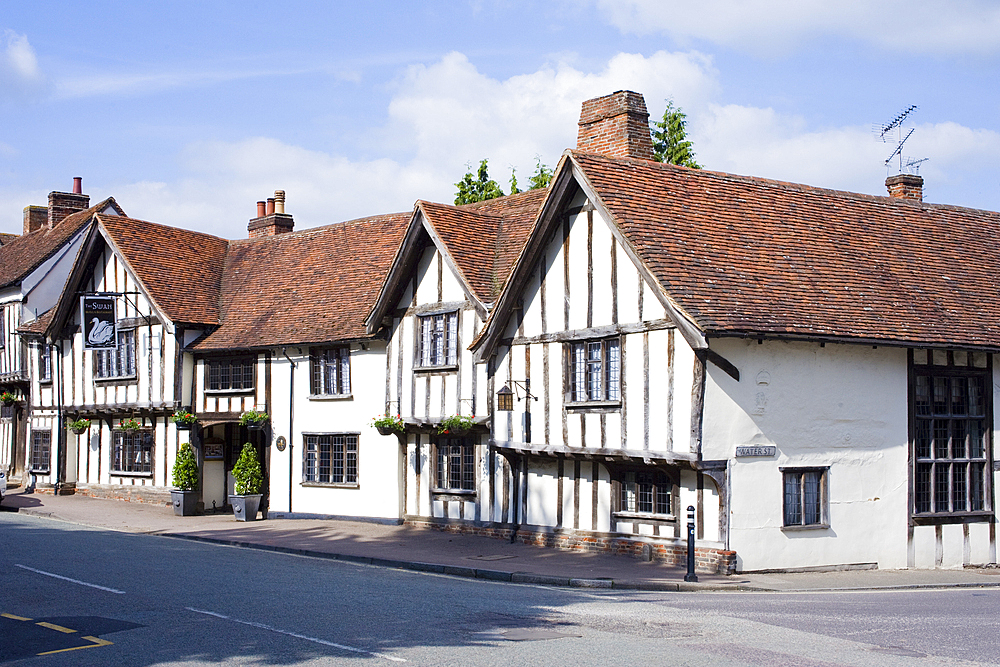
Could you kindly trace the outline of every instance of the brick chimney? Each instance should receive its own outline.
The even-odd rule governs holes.
[[[30,205],[24,208],[23,215],[23,234],[26,235],[48,225],[48,208],[43,206]]]
[[[41,206],[27,206],[23,212],[23,234],[28,234],[44,227],[51,229],[56,226],[68,216],[79,211],[89,208],[89,196],[82,193],[82,177],[74,177],[73,189],[71,193],[54,191],[49,193],[47,207]]]
[[[58,192],[54,191],[49,193],[48,200],[48,228],[53,228],[69,215],[87,209],[89,205],[89,196],[82,193],[82,177],[74,177],[73,193]]]
[[[251,219],[248,224],[249,238],[252,239],[292,232],[294,227],[293,216],[284,213],[285,194],[284,190],[276,190],[273,198],[268,198],[266,202],[262,201],[257,202],[257,217]]]
[[[922,193],[923,179],[920,175],[906,174],[899,174],[886,179],[885,183],[890,197],[922,202]]]
[[[579,124],[577,148],[582,151],[603,154],[616,157],[629,157],[653,161],[654,157],[648,122],[649,115],[642,95],[631,91],[617,91],[615,93],[583,102]]]

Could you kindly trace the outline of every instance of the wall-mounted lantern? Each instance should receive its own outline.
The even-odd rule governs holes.
[[[505,385],[497,392],[497,411],[513,411],[513,393],[509,386]]]

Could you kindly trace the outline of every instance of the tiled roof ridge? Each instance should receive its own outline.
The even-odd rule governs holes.
[[[482,212],[474,208],[488,201],[495,201],[496,197],[494,200],[486,200],[483,202],[478,202],[471,204],[459,205],[449,204],[424,200],[417,200],[416,205],[423,208],[429,207],[433,208],[435,207],[453,210],[464,215],[473,215],[486,218],[499,219],[503,217],[501,214]]]
[[[230,242],[226,239],[204,232],[154,222],[138,218],[133,218],[128,216],[108,215],[101,213],[97,213],[96,216],[99,221],[103,222],[107,221],[114,222],[136,222],[174,232],[191,235],[222,242]]]
[[[928,208],[968,212],[978,214],[1000,215],[1000,212],[951,204],[911,200],[882,195],[876,195],[832,188],[827,188],[794,182],[706,169],[700,169],[667,163],[662,163],[634,158],[614,157],[606,155],[575,150],[568,150],[574,157],[578,155],[614,163],[625,163],[635,166],[709,177],[725,182],[730,181],[803,192],[807,192],[881,204],[910,206],[917,208]]]
[[[413,211],[404,211],[379,214],[321,225],[288,232],[255,238],[248,238],[230,239],[228,243],[241,245],[268,241],[273,242],[283,239],[301,238],[308,235],[350,226],[383,221],[400,216],[410,217]]]

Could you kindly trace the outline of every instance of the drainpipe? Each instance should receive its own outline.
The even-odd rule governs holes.
[[[49,343],[54,349],[58,350],[54,372],[55,376],[52,380],[57,414],[56,424],[57,444],[56,448],[58,461],[56,472],[56,480],[54,486],[54,495],[59,496],[66,473],[65,428],[63,415],[62,386],[62,371],[61,364],[62,350],[61,343]]]
[[[282,347],[282,353],[290,365],[289,402],[289,431],[288,441],[289,463],[288,498],[288,513],[292,514],[292,503],[294,483],[293,462],[293,448],[294,400],[294,383],[295,377],[296,363],[287,355],[286,348]]]

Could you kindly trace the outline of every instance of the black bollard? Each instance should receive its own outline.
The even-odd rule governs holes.
[[[688,520],[687,527],[688,531],[687,550],[687,572],[684,578],[684,582],[697,582],[698,578],[695,572],[695,510],[694,506],[687,507],[688,515]]]

